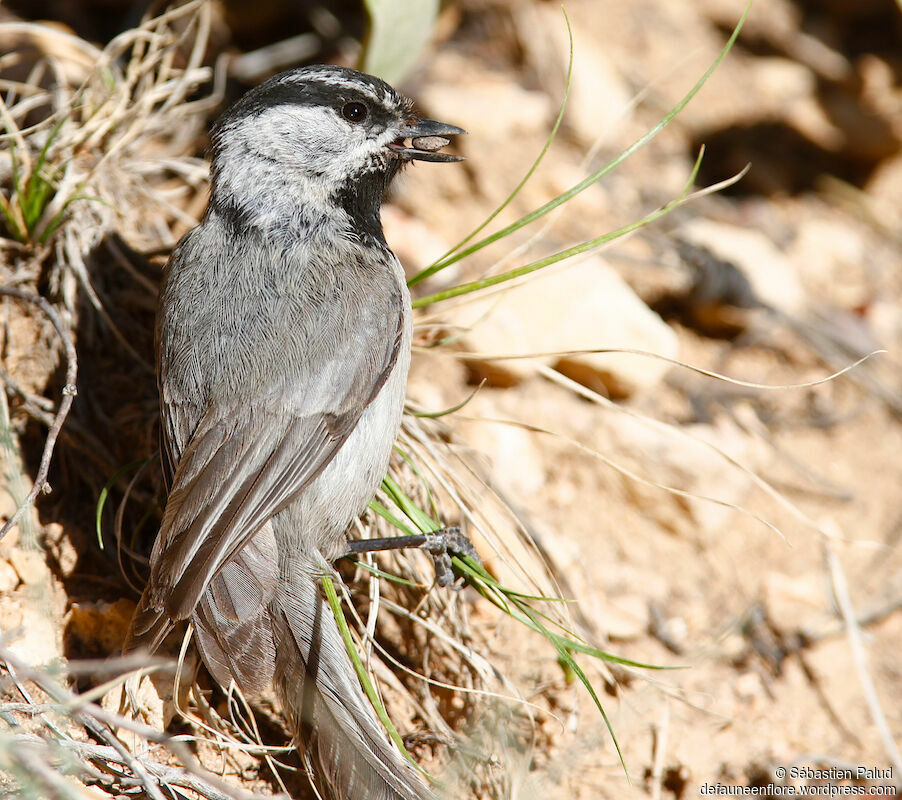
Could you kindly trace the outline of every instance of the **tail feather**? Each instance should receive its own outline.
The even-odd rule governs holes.
[[[210,583],[192,614],[198,645],[207,668],[221,686],[227,687],[232,678],[248,696],[259,695],[271,683],[275,669],[276,646],[270,614],[270,604],[276,593],[279,580],[277,555],[271,525],[267,524],[254,537],[219,573]]]
[[[293,722],[307,762],[319,790],[328,797],[340,800],[434,800],[434,794],[428,789],[414,766],[394,747],[362,692],[334,618],[314,579],[308,576],[300,576],[289,585],[280,587],[277,598],[278,614],[273,614],[279,647],[276,663],[276,687]]]
[[[168,615],[153,605],[150,599],[150,586],[143,593],[134,613],[126,639],[123,645],[123,652],[127,653],[137,650],[143,650],[151,654],[157,650],[174,626]]]
[[[232,678],[247,696],[257,696],[270,685],[274,673],[276,648],[273,636],[273,627],[266,608],[252,618],[237,622],[226,619],[217,607],[211,592],[207,592],[202,597],[192,617],[198,646],[205,664],[216,681],[223,687],[228,687]]]
[[[295,552],[293,568],[279,573],[279,560],[271,526],[267,524],[210,582],[191,615],[203,660],[216,681],[225,688],[233,679],[246,694],[255,695],[273,684],[291,721],[311,777],[321,795],[332,800],[436,800],[415,767],[395,748],[363,693],[330,608],[321,593],[314,568],[297,563],[304,559]],[[153,602],[153,586],[148,586],[135,613],[125,649],[147,648],[153,653],[174,625],[166,610]]]

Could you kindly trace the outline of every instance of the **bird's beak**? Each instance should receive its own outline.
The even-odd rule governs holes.
[[[463,135],[467,132],[459,127],[435,121],[412,118],[407,120],[405,126],[401,129],[399,138],[387,145],[399,158],[406,160],[416,160],[438,162],[455,162],[465,160],[462,156],[437,151],[450,143],[448,136]],[[410,139],[410,145],[405,144]]]

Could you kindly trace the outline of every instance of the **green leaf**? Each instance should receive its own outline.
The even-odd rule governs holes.
[[[59,175],[59,169],[53,168],[45,173],[45,168],[49,151],[66,119],[64,115],[50,131],[27,181],[24,193],[19,197],[26,228],[30,237],[40,221],[48,204],[55,193],[55,188],[54,184]]]
[[[53,185],[42,175],[34,172],[28,182],[26,193],[22,203],[23,216],[27,230],[30,236],[39,222],[54,191]]]
[[[387,474],[382,483],[382,489],[421,532],[425,534],[440,530],[441,526],[426,513],[417,506],[403,491],[400,486]]]
[[[387,572],[360,560],[355,560],[355,565],[367,571],[376,576],[397,584],[417,588],[422,585],[414,581],[402,578],[401,577]]]
[[[460,402],[455,405],[443,410],[435,412],[410,412],[412,416],[420,418],[438,418],[452,414],[466,406],[475,396],[478,391],[485,385],[487,379],[482,379],[469,395]]]
[[[439,0],[364,0],[370,19],[370,28],[364,44],[364,51],[361,67],[363,71],[377,76],[393,84],[403,79],[414,65],[431,37],[435,20],[439,9]]]
[[[84,181],[78,188],[74,194],[65,201],[56,215],[52,218],[38,238],[38,240],[42,245],[49,239],[62,223],[71,204],[77,201],[86,200],[100,203],[109,207],[113,207],[108,202],[99,197],[84,195],[80,194],[81,189],[86,185]]]

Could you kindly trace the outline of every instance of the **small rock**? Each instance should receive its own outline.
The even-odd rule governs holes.
[[[796,235],[789,249],[789,255],[810,288],[835,305],[847,309],[866,304],[874,288],[872,273],[873,266],[868,253],[868,245],[861,231],[844,220],[815,218],[800,221],[797,227]]]
[[[630,500],[645,514],[654,519],[664,528],[680,535],[697,537],[699,532],[715,534],[722,530],[735,511],[730,507],[702,499],[707,496],[726,503],[740,505],[754,484],[748,474],[731,464],[708,445],[719,449],[735,460],[754,466],[756,451],[750,438],[732,422],[720,418],[715,425],[693,425],[673,430],[673,434],[668,434],[639,420],[621,416],[604,430],[611,445],[616,451],[612,458],[636,469],[644,477],[657,484],[674,488],[699,496],[691,497],[676,496],[663,490],[625,477],[624,487]]]
[[[885,347],[891,347],[898,352],[900,343],[902,343],[902,310],[897,303],[887,299],[879,298],[871,303],[868,309],[867,319],[874,332],[875,338]]]
[[[9,556],[10,562],[24,584],[31,586],[45,584],[49,579],[50,574],[43,553],[37,550],[22,548],[13,549]]]
[[[122,599],[113,603],[82,604],[73,602],[66,625],[67,651],[76,650],[79,657],[103,657],[120,652],[124,640],[136,605],[131,601]]]
[[[20,583],[19,575],[9,562],[4,560],[0,560],[0,594],[5,594],[12,591]]]
[[[178,708],[174,700],[175,680],[175,669],[169,667],[142,674],[138,685],[134,676],[105,694],[100,702],[103,708],[114,713],[126,715],[134,714],[141,722],[159,730],[166,729],[179,712],[177,708],[187,709],[188,699],[198,666],[197,657],[193,649],[189,649],[182,664],[179,685]],[[140,740],[123,727],[116,732],[130,744],[140,745]]]
[[[6,632],[15,631],[21,627],[24,619],[23,611],[20,605],[10,596],[4,596],[0,598],[0,630]]]
[[[708,249],[719,258],[732,263],[746,275],[759,299],[771,306],[789,314],[797,314],[803,310],[805,302],[805,293],[793,264],[773,243],[769,238],[759,231],[699,218],[691,221],[682,228],[683,236],[691,243]]]
[[[44,529],[44,545],[51,557],[56,563],[60,574],[64,577],[69,577],[75,570],[78,564],[78,552],[61,524],[54,522],[49,522]]]
[[[734,684],[734,688],[738,697],[748,703],[754,703],[765,698],[765,690],[761,678],[757,673],[751,672],[744,672],[738,676]]]
[[[684,652],[687,646],[689,630],[688,624],[685,618],[680,616],[662,617],[655,621],[656,628],[655,633],[657,638],[669,648],[678,653]]]
[[[8,637],[6,643],[10,650],[25,663],[36,666],[52,664],[60,660],[62,652],[59,622],[52,612],[50,599],[46,593],[33,586],[20,586],[17,590],[0,599],[0,627]]]
[[[514,496],[533,494],[546,484],[546,475],[542,456],[536,444],[534,435],[522,429],[507,425],[478,420],[460,423],[459,435],[472,446],[490,457],[492,464],[492,475],[502,488]],[[484,405],[480,404],[479,416],[497,416],[484,410]]]
[[[592,256],[566,268],[533,275],[523,283],[505,292],[459,307],[452,312],[452,323],[469,330],[464,342],[474,353],[516,355],[552,353],[529,358],[469,362],[476,375],[502,386],[517,383],[535,370],[536,363],[553,366],[578,382],[616,397],[628,396],[657,384],[669,367],[667,363],[639,355],[620,353],[574,353],[570,355],[555,355],[563,352],[610,348],[636,349],[675,358],[678,350],[676,335],[599,256]]]
[[[610,134],[615,125],[622,125],[629,120],[632,94],[623,78],[594,38],[573,26],[573,66],[565,122],[583,145],[591,146],[601,137]],[[570,42],[563,16],[556,5],[522,4],[514,18],[520,32],[519,39],[532,66],[540,77],[550,97],[557,99],[562,96],[568,66]]]
[[[813,573],[790,575],[780,572],[771,572],[766,576],[764,586],[764,603],[768,617],[778,629],[786,633],[802,630],[809,632],[835,624],[836,618],[832,611],[833,602],[829,592],[829,588],[822,575]]]
[[[101,698],[101,705],[106,711],[128,717],[133,713],[142,723],[159,730],[165,729],[164,702],[153,680],[147,675],[142,675],[139,685],[135,686],[135,678],[130,678],[125,685],[120,684],[114,687]],[[116,731],[118,737],[123,738],[129,745],[142,743],[134,733],[125,728]]]
[[[647,598],[637,594],[632,595],[622,595],[611,598],[606,602],[602,603],[598,620],[600,628],[610,639],[624,641],[635,640],[645,635],[649,627],[649,612]]]

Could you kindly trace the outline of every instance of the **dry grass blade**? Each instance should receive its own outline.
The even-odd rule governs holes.
[[[857,620],[850,596],[848,583],[834,543],[830,540],[825,541],[827,566],[834,595],[845,625],[847,637],[867,706],[873,722],[879,733],[880,740],[896,774],[902,774],[902,755],[895,741],[877,692],[871,672],[869,668],[860,626]]]
[[[199,766],[182,740],[112,712],[63,688],[55,677],[46,670],[27,665],[8,648],[0,643],[0,663],[27,705],[41,708],[33,718],[43,729],[31,723],[15,724],[13,733],[0,737],[0,758],[8,762],[11,776],[22,784],[34,788],[34,775],[22,771],[38,754],[49,769],[38,772],[38,781],[43,785],[46,797],[67,797],[76,787],[63,785],[50,776],[61,777],[64,771],[52,768],[61,758],[83,774],[99,776],[101,783],[119,787],[124,791],[139,785],[153,800],[165,800],[164,787],[181,787],[192,791],[205,800],[254,800],[258,796],[231,786]],[[179,763],[164,764],[146,755],[129,752],[116,734],[116,730],[128,730],[146,742],[162,746]],[[107,744],[100,745],[82,741],[69,733],[72,723],[77,721],[94,737]],[[36,692],[48,697],[50,704],[38,704],[25,683],[33,684]],[[8,720],[22,711],[6,710],[0,703],[0,713]]]

